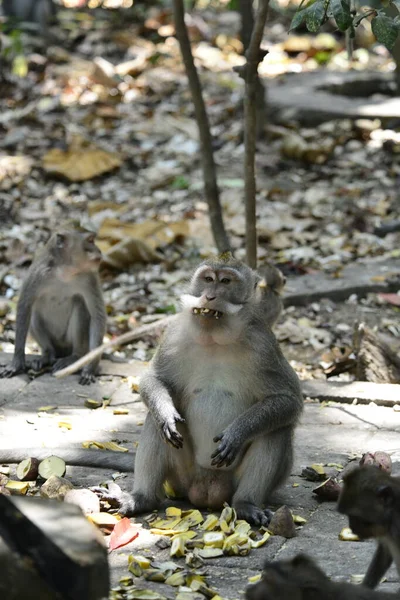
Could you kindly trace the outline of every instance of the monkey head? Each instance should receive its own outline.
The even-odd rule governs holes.
[[[196,270],[191,280],[188,293],[181,297],[184,310],[188,310],[193,315],[203,324],[214,323],[236,315],[255,300],[255,289],[260,278],[256,272],[242,262],[230,258],[226,260],[213,260],[203,262]]]
[[[52,258],[53,266],[59,267],[60,273],[63,279],[70,279],[81,273],[98,272],[99,267],[102,257],[100,249],[95,244],[95,234],[88,232],[83,233],[79,232],[68,231],[66,232],[58,232],[52,235],[47,245]]]
[[[380,537],[388,534],[393,523],[393,513],[400,500],[400,481],[375,466],[363,466],[353,470],[344,477],[344,484],[338,502],[338,511],[349,516],[349,525],[353,532],[361,538]]]
[[[290,560],[286,560],[271,562],[267,562],[264,566],[262,578],[257,584],[249,586],[246,591],[246,600],[302,600],[303,596],[308,598],[312,597],[305,593],[321,589],[321,585],[328,580],[327,576],[322,572],[312,559],[305,555],[300,554]]]

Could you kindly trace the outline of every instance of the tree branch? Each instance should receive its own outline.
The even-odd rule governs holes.
[[[208,204],[211,226],[215,241],[219,252],[224,252],[230,249],[229,241],[225,229],[223,221],[216,175],[216,169],[214,160],[211,134],[200,82],[196,67],[194,63],[188,32],[185,23],[185,13],[183,0],[173,0],[173,7],[176,33],[185,67],[194,106],[195,116],[199,131],[205,196]]]

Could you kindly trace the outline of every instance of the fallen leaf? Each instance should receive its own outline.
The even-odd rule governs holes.
[[[395,293],[381,293],[377,296],[382,299],[386,301],[388,303],[395,306],[400,306],[400,295],[399,295]]]
[[[125,517],[118,522],[115,526],[111,534],[109,547],[111,551],[112,550],[125,545],[129,543],[135,539],[139,534],[139,529],[137,525],[132,524],[129,518]]]

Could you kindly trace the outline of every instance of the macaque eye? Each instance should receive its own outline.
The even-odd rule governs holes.
[[[224,284],[228,284],[232,281],[228,278],[225,277],[221,279],[221,283]]]
[[[213,282],[213,278],[211,276],[207,276],[204,278],[207,283],[209,283]]]

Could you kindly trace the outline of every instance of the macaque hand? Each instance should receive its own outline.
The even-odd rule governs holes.
[[[132,497],[129,493],[122,491],[120,487],[113,482],[107,482],[108,487],[98,486],[94,486],[90,488],[99,498],[102,502],[107,501],[115,511],[116,509],[120,515],[128,516],[133,510]]]
[[[174,410],[173,414],[164,420],[161,424],[161,433],[164,440],[167,443],[178,449],[182,448],[183,444],[183,437],[178,431],[176,427],[176,423],[184,423],[185,419],[176,411]]]
[[[212,460],[210,465],[218,467],[227,466],[231,465],[237,456],[241,448],[241,444],[240,437],[234,433],[233,428],[229,427],[213,439],[214,442],[220,442],[218,446],[211,456]]]

